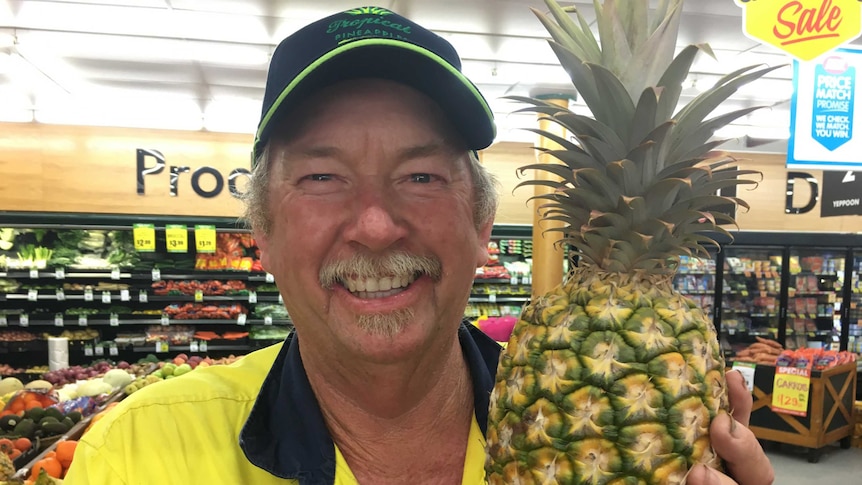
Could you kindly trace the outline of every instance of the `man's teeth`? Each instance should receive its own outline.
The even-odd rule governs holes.
[[[353,278],[345,280],[345,285],[352,293],[361,292],[370,292],[387,291],[407,286],[415,280],[415,274],[378,278]]]

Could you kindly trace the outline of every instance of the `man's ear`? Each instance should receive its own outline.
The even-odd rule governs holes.
[[[476,267],[479,268],[487,264],[490,257],[488,247],[493,226],[493,219],[492,219],[478,229],[478,241],[479,245],[477,248],[477,256]]]
[[[269,257],[270,253],[269,248],[269,242],[268,237],[259,230],[253,230],[253,235],[256,245],[260,251],[260,257],[261,265],[265,271],[270,267],[269,262]]]

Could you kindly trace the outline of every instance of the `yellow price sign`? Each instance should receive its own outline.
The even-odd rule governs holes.
[[[215,226],[211,225],[195,225],[195,237],[196,251],[199,253],[216,253],[216,233]]]
[[[802,61],[810,61],[847,43],[859,36],[862,31],[862,3],[858,0],[772,0],[768,1],[736,0],[737,5],[743,9],[743,30],[747,36],[757,41],[771,45]]]
[[[133,235],[134,247],[137,252],[154,252],[156,248],[155,227],[153,224],[133,224]]]
[[[773,388],[771,408],[773,412],[788,414],[803,417],[807,415],[808,406],[810,394],[810,369],[804,369],[789,367],[776,367],[776,370],[773,382]]]
[[[186,225],[165,225],[166,244],[167,252],[172,253],[184,253],[188,252],[188,233]]]

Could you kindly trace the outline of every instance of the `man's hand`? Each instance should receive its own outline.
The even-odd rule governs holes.
[[[733,370],[726,375],[730,405],[733,412],[733,417],[723,412],[716,416],[710,427],[710,441],[716,453],[722,458],[729,473],[735,480],[711,468],[701,465],[694,467],[687,478],[686,485],[771,485],[774,480],[774,471],[762,448],[754,435],[748,428],[750,415],[753,403],[751,394],[748,390],[740,373]]]

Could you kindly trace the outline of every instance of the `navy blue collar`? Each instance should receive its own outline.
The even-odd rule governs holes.
[[[307,377],[300,355],[299,340],[291,333],[276,358],[269,373],[263,383],[259,394],[239,437],[240,446],[250,462],[280,478],[297,479],[301,485],[332,485],[335,477],[335,454],[334,445]],[[482,433],[486,433],[489,399],[493,386],[500,350],[499,344],[468,322],[463,322],[459,330],[459,340],[470,371],[474,389],[474,412]]]

